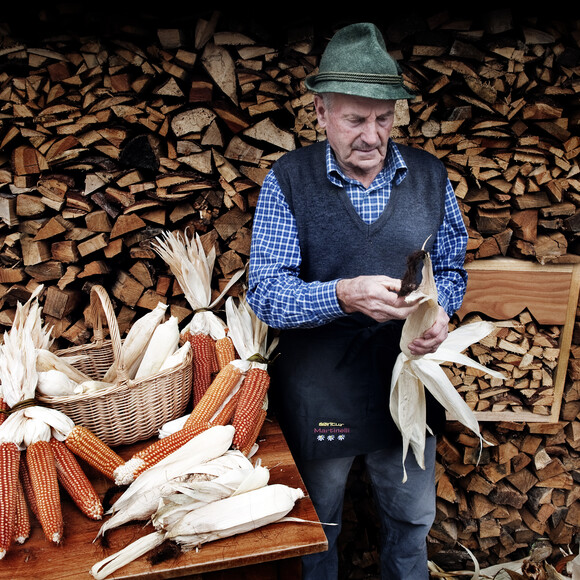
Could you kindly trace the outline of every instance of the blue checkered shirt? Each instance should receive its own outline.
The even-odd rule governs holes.
[[[337,280],[307,283],[299,278],[301,256],[295,221],[274,174],[270,171],[263,182],[254,216],[247,296],[250,305],[258,317],[273,328],[314,327],[331,321],[344,315],[336,296]],[[468,235],[451,185],[448,179],[446,190],[445,216],[430,254],[438,292],[439,302],[450,316],[460,307],[468,277],[463,267]],[[360,183],[345,176],[339,168],[331,149],[327,143],[326,161],[328,178],[335,184],[345,188],[352,203],[363,220],[370,224],[379,217],[388,202],[393,183],[399,184],[405,177],[407,168],[396,144],[390,141],[384,167],[367,190]]]

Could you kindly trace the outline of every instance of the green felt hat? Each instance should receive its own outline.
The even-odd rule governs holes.
[[[387,52],[383,36],[375,25],[370,23],[360,23],[347,26],[337,31],[328,44],[321,57],[317,74],[307,77],[305,83],[308,89],[318,93],[332,92],[386,100],[410,99],[415,96],[403,85],[403,79],[399,65]]]

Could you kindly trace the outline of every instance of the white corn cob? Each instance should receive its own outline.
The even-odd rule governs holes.
[[[190,512],[167,532],[156,531],[141,538],[114,554],[95,564],[89,573],[97,580],[102,580],[120,568],[158,546],[167,539],[175,540],[184,551],[192,549],[206,542],[246,532],[281,520],[292,510],[296,501],[305,496],[300,488],[294,488],[281,484],[273,484],[251,491],[213,502]]]
[[[89,376],[83,373],[72,365],[64,357],[60,357],[51,351],[41,348],[36,350],[36,368],[37,372],[46,372],[52,370],[57,370],[65,374],[68,378],[76,383],[81,383],[84,381],[91,380]]]
[[[276,522],[288,514],[292,509],[296,501],[305,496],[301,488],[294,488],[281,484],[273,484],[214,502],[198,509],[190,512],[168,531],[167,538],[177,542],[184,551],[193,549],[204,543],[246,532],[268,524]]]
[[[213,502],[237,495],[266,486],[269,480],[269,470],[261,465],[256,465],[238,469],[232,469],[209,481],[195,481],[182,483],[177,480],[172,481],[162,487],[162,497],[156,510],[151,519],[152,523],[157,530],[165,530],[169,529],[188,512],[200,508]]]
[[[129,330],[122,344],[123,360],[130,377],[133,376],[140,363],[143,354],[155,330],[162,320],[167,308],[166,304],[159,302],[154,309],[135,321]],[[114,382],[117,371],[117,366],[115,361],[105,374],[102,380],[106,382]]]
[[[138,369],[135,375],[135,379],[149,376],[158,372],[167,357],[172,354],[178,348],[180,335],[177,317],[171,316],[167,321],[159,325],[154,331]]]
[[[68,377],[66,374],[59,370],[53,369],[46,371],[38,371],[38,375],[37,392],[46,396],[66,396],[74,394],[74,390],[77,385],[77,383]]]
[[[143,521],[149,519],[155,512],[164,495],[168,495],[173,491],[172,486],[179,485],[195,487],[195,483],[211,481],[232,470],[246,470],[251,468],[251,464],[245,456],[231,450],[211,460],[197,464],[191,464],[183,469],[178,475],[157,485],[153,482],[145,489],[131,498],[121,506],[113,505],[114,512],[110,518],[104,522],[99,531],[98,536],[102,535],[107,531],[130,521]]]
[[[159,371],[163,371],[169,369],[177,367],[183,363],[186,358],[191,347],[191,343],[187,341],[179,348],[174,352],[168,356],[160,367]]]
[[[193,467],[202,463],[218,457],[223,454],[230,448],[235,429],[230,425],[224,426],[214,426],[201,433],[163,459],[140,474],[117,500],[112,507],[110,514],[125,508],[134,501],[141,502],[141,497],[145,491],[159,486],[173,478],[188,472]]]

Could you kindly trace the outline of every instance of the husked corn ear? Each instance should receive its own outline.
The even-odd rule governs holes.
[[[9,410],[9,406],[8,405],[0,395],[0,425],[3,423],[7,416],[7,411]]]
[[[36,501],[34,494],[27,465],[25,460],[22,461],[20,461],[19,470],[19,480],[22,486],[25,497],[28,505],[31,510],[38,520],[38,511]]]
[[[126,485],[130,483],[139,475],[144,471],[154,465],[174,451],[182,446],[196,436],[212,426],[208,423],[203,424],[196,424],[186,425],[182,428],[166,437],[158,439],[133,455],[128,461],[116,468],[114,472],[115,482],[118,485]]]
[[[20,480],[17,480],[18,491],[15,514],[15,525],[14,538],[16,542],[22,544],[29,538],[31,528],[28,507],[25,494]]]
[[[0,447],[0,560],[4,557],[10,546],[14,537],[16,508],[18,489],[18,479],[20,456],[20,452],[16,444],[12,442],[1,442]]]
[[[226,336],[218,338],[215,342],[215,348],[218,366],[220,370],[226,366],[229,363],[237,358],[236,351],[231,337],[226,335]]]
[[[114,470],[125,461],[105,443],[88,429],[80,425],[75,425],[65,440],[65,446],[77,456],[81,458],[108,478],[114,481]]]
[[[211,425],[225,425],[229,423],[233,417],[239,398],[240,393],[239,388],[226,400],[214,415],[211,420]]]
[[[245,456],[248,456],[252,450],[257,440],[263,425],[266,419],[267,415],[268,403],[268,399],[267,394],[265,397],[257,419],[255,422],[253,429],[244,443],[239,449]]]
[[[215,346],[215,341],[209,334],[198,332],[193,333],[188,331],[184,337],[191,343],[193,359],[193,405],[195,407],[212,383],[214,375],[218,372],[218,365]]]
[[[231,362],[218,373],[200,400],[194,407],[187,419],[185,425],[201,423],[202,424],[210,422],[212,418],[238,383],[243,377],[242,368],[233,362]]]
[[[246,374],[240,388],[240,397],[232,421],[235,431],[233,442],[233,446],[238,449],[245,448],[254,432],[256,427],[256,423],[261,420],[261,412],[263,405],[270,383],[270,378],[268,372],[264,368],[258,367],[252,367]]]
[[[192,511],[187,514],[168,530],[167,538],[175,541],[185,550],[193,549],[204,543],[246,532],[277,521],[287,515],[292,509],[296,501],[305,496],[300,488],[294,488],[281,484],[273,484],[216,501]]]
[[[101,520],[104,511],[101,501],[92,484],[82,469],[73,453],[67,447],[64,443],[56,439],[52,438],[50,444],[54,454],[58,480],[63,487],[80,510],[88,517],[95,520]]]
[[[39,521],[46,537],[50,542],[59,543],[62,538],[64,525],[60,500],[60,493],[54,456],[49,441],[39,440],[28,446],[26,450],[26,460],[37,505]]]

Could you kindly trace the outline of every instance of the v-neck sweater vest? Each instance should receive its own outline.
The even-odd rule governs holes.
[[[399,441],[399,435],[388,410],[391,370],[398,353],[401,322],[378,323],[363,315],[347,315],[324,326],[280,331],[279,355],[272,367],[272,403],[293,453],[304,459],[351,455],[372,451]],[[324,281],[379,273],[400,279],[405,271],[407,256],[422,247],[427,240],[426,249],[430,249],[444,217],[446,173],[442,163],[433,156],[420,150],[398,145],[408,168],[407,174],[400,184],[394,184],[387,205],[379,218],[367,225],[357,213],[344,189],[330,182],[326,173],[324,142],[297,150],[282,157],[273,168],[296,222],[302,260],[299,278],[307,281]]]

